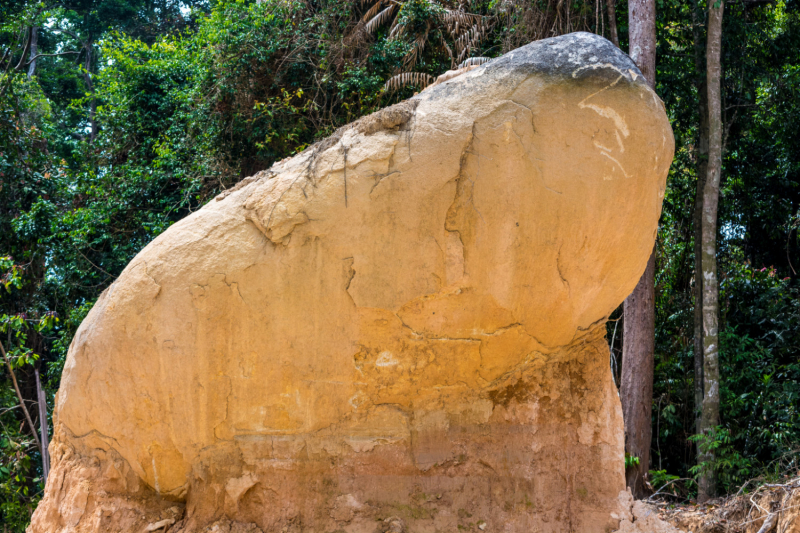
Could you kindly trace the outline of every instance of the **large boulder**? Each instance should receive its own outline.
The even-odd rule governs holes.
[[[72,342],[57,399],[52,472],[29,531],[203,531],[333,532],[497,530],[517,532],[604,532],[618,526],[616,497],[624,487],[623,424],[605,337],[606,318],[635,287],[652,249],[674,145],[664,106],[626,55],[600,36],[578,33],[530,44],[337,131],[332,137],[250,178],[170,228],[138,254],[92,309]]]

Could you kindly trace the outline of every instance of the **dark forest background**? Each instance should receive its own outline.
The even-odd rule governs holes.
[[[412,95],[433,77],[460,65],[495,57],[533,40],[580,30],[610,36],[612,7],[621,48],[627,51],[627,1],[589,0],[266,0],[259,2],[220,0],[63,0],[51,3],[22,0],[0,0],[0,342],[7,352],[0,376],[0,522],[10,531],[23,531],[43,491],[44,468],[39,441],[41,406],[49,406],[44,418],[52,429],[51,411],[71,337],[94,302],[138,251],[170,225],[205,204],[221,190],[332,133],[338,126]],[[723,159],[717,244],[720,287],[720,354],[721,424],[711,443],[720,493],[734,491],[747,482],[798,474],[800,439],[800,235],[800,0],[739,0],[726,2],[722,41]],[[694,237],[693,216],[699,164],[698,144],[706,1],[657,0],[657,92],[665,103],[677,142],[656,248],[656,346],[649,484],[678,500],[695,498],[698,472],[695,429],[693,331]],[[619,309],[608,326],[612,370],[619,384],[622,332]]]

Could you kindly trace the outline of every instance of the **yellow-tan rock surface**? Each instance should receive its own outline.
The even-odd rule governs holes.
[[[52,472],[30,532],[171,531],[357,532],[412,531],[606,532],[618,526],[616,497],[624,487],[622,418],[604,337],[606,318],[635,286],[652,248],[673,148],[672,133],[662,105],[629,58],[599,36],[582,33],[535,42],[342,129],[332,137],[248,179],[166,231],[139,254],[97,302],[72,341],[57,400]]]

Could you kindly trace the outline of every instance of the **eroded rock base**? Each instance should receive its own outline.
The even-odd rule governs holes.
[[[621,488],[622,449],[619,401],[607,367],[607,350],[601,325],[558,352],[533,354],[518,369],[446,411],[435,401],[422,402],[410,410],[389,404],[376,406],[360,420],[353,420],[347,433],[335,428],[306,435],[255,435],[222,442],[208,449],[192,472],[186,492],[165,499],[143,485],[125,462],[95,434],[81,438],[59,435],[53,449],[58,458],[53,474],[64,481],[51,484],[32,525],[32,531],[138,532],[168,529],[172,532],[216,531],[223,533],[252,531],[275,532],[346,531],[352,533],[390,531],[421,531],[606,532],[615,528],[618,521],[608,514]]]
[[[685,533],[677,529],[671,524],[662,520],[659,516],[658,510],[655,506],[643,501],[635,501],[630,491],[621,491],[618,498],[618,509],[614,514],[615,517],[620,519],[619,529],[613,533]]]
[[[165,521],[164,526],[183,518],[185,505],[180,501],[172,501],[158,495],[143,483],[122,457],[95,435],[88,435],[80,439],[65,435],[61,425],[61,431],[56,434],[49,448],[54,467],[51,471],[43,499],[33,516],[29,531],[79,531],[104,532],[108,531],[143,532],[148,525]]]

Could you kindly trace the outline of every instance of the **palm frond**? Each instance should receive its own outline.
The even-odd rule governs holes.
[[[435,79],[434,77],[428,74],[417,72],[403,72],[392,77],[386,81],[384,88],[388,91],[394,91],[409,86],[416,86],[423,89],[432,83]]]
[[[598,18],[602,22],[601,2],[594,0],[544,0],[533,2],[526,0],[503,0],[497,4],[499,18],[505,19],[503,23],[506,27],[513,27],[515,31],[507,33],[503,41],[503,51],[509,51],[532,41],[576,31],[602,31],[597,25]]]
[[[455,67],[455,57],[453,52],[449,45],[444,37],[444,35],[441,31],[437,31],[438,36],[440,44],[446,51],[451,62],[451,69]]]
[[[389,35],[389,39],[395,39],[399,38],[404,35],[406,27],[407,26],[399,24],[396,17],[390,28]]]
[[[364,31],[369,34],[372,34],[389,19],[391,18],[396,6],[395,4],[390,4],[389,6],[378,13],[368,21],[364,27]]]
[[[363,16],[361,19],[361,22],[366,23],[372,19],[377,14],[384,3],[384,0],[377,0],[372,6]]]
[[[478,66],[483,64],[491,60],[491,58],[485,57],[470,57],[460,63],[458,66],[459,69],[470,66]]]
[[[475,25],[466,31],[455,41],[456,49],[458,56],[457,60],[460,62],[464,60],[469,54],[480,42],[484,36],[484,31],[476,25]]]
[[[418,36],[412,44],[412,47],[410,51],[404,58],[404,67],[408,70],[412,69],[416,64],[419,58],[421,57],[424,50],[428,35],[428,31],[425,31]]]
[[[476,24],[482,24],[484,18],[480,15],[468,13],[460,10],[446,9],[440,16],[441,21],[450,28],[450,26],[454,28],[458,26],[463,27],[469,27]]]
[[[472,28],[469,28],[460,35],[455,41],[456,52],[460,55],[462,55],[462,53],[469,45],[474,39],[474,33]]]

